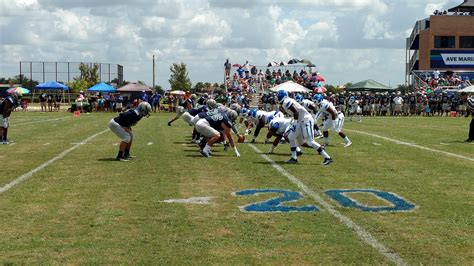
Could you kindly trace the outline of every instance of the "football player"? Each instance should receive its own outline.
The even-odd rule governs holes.
[[[205,116],[196,123],[196,128],[199,133],[203,136],[207,138],[207,143],[200,153],[205,157],[210,157],[211,148],[213,144],[221,140],[221,135],[220,131],[222,131],[225,136],[229,141],[230,145],[234,150],[237,157],[240,157],[240,154],[237,149],[233,140],[232,136],[230,132],[234,122],[238,115],[234,110],[229,110],[225,113],[217,110],[212,112],[207,112]]]
[[[324,115],[325,119],[323,125],[323,134],[324,138],[325,146],[329,146],[329,129],[333,128],[345,142],[345,146],[343,147],[348,147],[352,145],[352,143],[342,130],[344,119],[344,115],[342,112],[338,112],[331,102],[323,98],[323,96],[319,94],[315,94],[313,97],[313,101],[319,108],[318,114],[315,116],[318,118]]]
[[[286,162],[289,163],[297,163],[297,150],[298,144],[302,144],[305,143],[317,151],[321,155],[324,157],[323,165],[328,165],[332,163],[332,159],[321,145],[314,140],[314,120],[310,113],[306,109],[293,99],[288,96],[288,92],[281,90],[277,94],[278,101],[281,104],[280,109],[284,112],[293,116],[293,121],[290,127],[288,137],[291,148],[291,159]]]
[[[8,133],[8,130],[10,123],[9,119],[12,111],[19,106],[20,100],[22,96],[22,92],[20,90],[16,89],[11,93],[2,101],[0,101],[0,144],[9,144],[10,142],[7,137]]]
[[[190,98],[186,99],[178,108],[176,116],[171,120],[168,122],[168,126],[171,126],[172,122],[176,121],[177,120],[184,115],[187,111],[192,109],[195,105],[194,102],[196,98],[196,94],[192,94]],[[187,117],[183,117],[183,121],[184,119],[188,124],[190,119],[189,116],[185,116]]]
[[[361,115],[362,111],[360,106],[359,104],[359,100],[357,100],[355,96],[351,96],[349,99],[348,103],[349,107],[349,115],[350,121],[352,121],[352,117],[356,114],[358,115],[359,119],[358,121],[361,122]]]
[[[118,153],[116,159],[118,161],[128,161],[132,157],[130,154],[130,149],[133,141],[132,126],[136,125],[140,121],[142,117],[149,117],[152,109],[150,104],[147,102],[142,102],[134,109],[130,109],[120,114],[116,117],[110,120],[109,125],[109,129],[117,135],[121,140]]]
[[[314,120],[315,120],[314,127],[314,129],[316,133],[316,138],[320,138],[323,136],[316,122],[315,116],[316,116],[318,109],[316,105],[310,100],[306,99],[301,95],[297,95],[295,98],[295,100],[299,103],[312,115]]]
[[[249,116],[251,120],[251,123],[256,126],[251,143],[255,143],[260,131],[263,127],[266,127],[269,122],[276,117],[284,117],[283,113],[279,111],[273,111],[269,112],[261,110],[256,110],[254,109]]]
[[[267,144],[271,137],[275,135],[275,141],[274,139],[273,143],[268,152],[270,154],[272,154],[274,150],[278,145],[280,142],[284,137],[288,138],[289,129],[291,125],[292,119],[283,117],[284,116],[279,116],[281,117],[276,117],[271,120],[268,125],[268,129],[269,129],[265,139],[264,144]],[[303,154],[303,153],[299,147],[297,147],[297,156],[299,156]]]

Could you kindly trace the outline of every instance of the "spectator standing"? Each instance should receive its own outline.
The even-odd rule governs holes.
[[[471,116],[472,118],[470,124],[468,136],[468,138],[464,141],[469,142],[473,142],[474,140],[474,97],[472,96],[468,96],[468,94],[463,93],[461,96],[466,103],[467,109],[471,112]]]
[[[62,96],[60,92],[58,90],[54,98],[55,103],[54,108],[55,106],[55,111],[58,112],[59,112],[61,104],[62,98]]]
[[[53,111],[53,95],[49,94],[48,93],[47,98],[48,111],[51,112]]]
[[[160,111],[160,103],[162,96],[157,90],[153,95],[152,98],[152,109],[156,114],[157,108],[159,113]]]
[[[243,66],[244,71],[245,73],[245,77],[246,79],[250,78],[250,66],[248,61],[246,61],[246,62]]]
[[[83,103],[85,100],[85,99],[83,91],[80,91],[76,98],[76,109],[81,112],[83,112]]]
[[[119,93],[116,98],[116,111],[118,112],[122,112],[124,99],[123,100],[123,96]]]
[[[229,59],[226,59],[225,64],[224,62],[224,66],[225,76],[228,77],[230,76],[231,66],[231,62],[230,64]]]
[[[39,96],[40,104],[41,108],[41,112],[46,112],[47,110],[46,104],[47,100],[47,96],[49,96],[45,93],[41,93]]]

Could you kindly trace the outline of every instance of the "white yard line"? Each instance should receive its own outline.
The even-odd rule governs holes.
[[[70,117],[64,117],[60,118],[48,119],[43,120],[28,122],[21,123],[15,124],[10,125],[12,126],[16,126],[32,124],[41,123],[51,121],[55,121],[60,120],[67,119]]]
[[[434,149],[422,146],[415,144],[397,140],[382,136],[374,134],[361,131],[347,129],[343,129],[346,131],[353,132],[370,136],[386,140],[401,145],[405,145],[416,148],[432,152],[440,153],[445,155],[471,161],[474,161],[474,158],[472,158],[465,156],[448,152]]]
[[[331,214],[347,227],[356,233],[359,238],[377,250],[380,254],[384,256],[392,262],[398,265],[407,265],[406,261],[401,257],[386,247],[376,239],[372,235],[349,218],[338,211],[330,204],[326,201],[316,192],[312,190],[308,187],[302,182],[279,165],[254,145],[252,144],[248,144],[251,148],[262,156],[274,168],[284,176],[286,177],[294,184],[317,202],[321,205]]]
[[[45,168],[56,161],[63,158],[69,153],[73,151],[81,146],[81,143],[86,143],[91,140],[100,135],[108,131],[110,129],[106,129],[91,136],[81,142],[70,148],[64,151],[52,159],[40,165],[34,169],[18,177],[9,183],[4,186],[0,188],[0,194],[1,194],[9,190],[20,183],[28,179],[38,172]]]

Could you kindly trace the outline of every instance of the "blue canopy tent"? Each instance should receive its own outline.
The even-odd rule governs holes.
[[[65,100],[64,97],[64,91],[70,90],[69,89],[69,87],[63,84],[59,83],[55,81],[48,81],[35,86],[35,89],[40,90],[62,90],[63,92],[63,98],[62,96],[63,101]],[[32,104],[34,102],[34,98],[35,94],[33,90],[32,100]],[[69,100],[70,102],[70,99]]]
[[[109,92],[114,93],[118,90],[112,86],[103,82],[102,82],[93,86],[88,89],[88,92]]]
[[[69,90],[69,87],[55,81],[47,81],[49,82],[42,83],[36,86],[35,85],[35,89],[42,90]]]

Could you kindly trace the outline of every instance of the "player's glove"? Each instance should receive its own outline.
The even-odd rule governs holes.
[[[236,156],[239,157],[240,157],[240,153],[238,151],[236,147],[234,147],[234,151]]]
[[[226,143],[224,145],[224,151],[227,152],[228,150],[229,145],[230,144]]]

